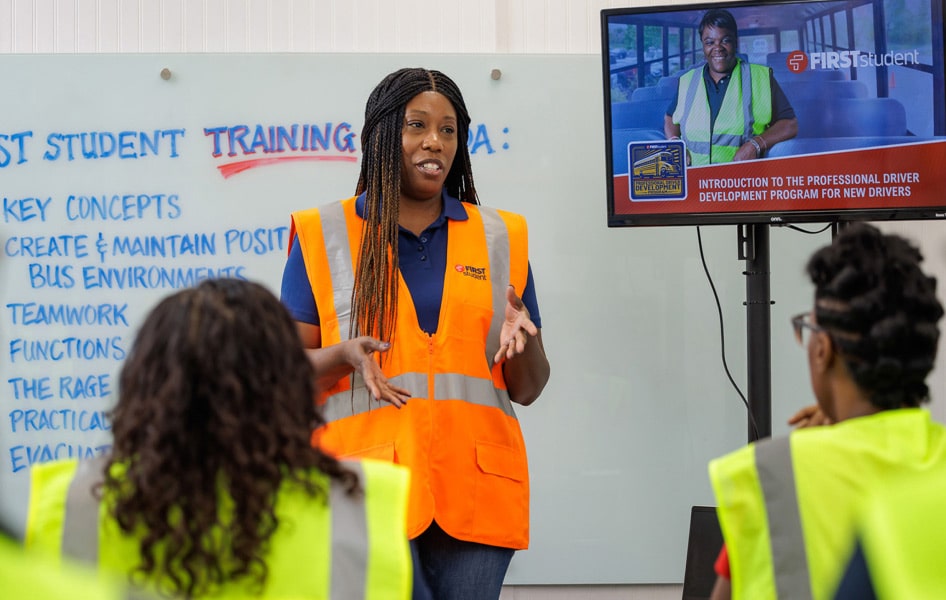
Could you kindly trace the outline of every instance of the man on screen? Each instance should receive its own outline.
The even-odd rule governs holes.
[[[728,10],[712,9],[704,14],[698,29],[706,62],[680,75],[676,94],[665,115],[664,132],[669,139],[683,139],[687,146],[689,163],[694,166],[762,158],[774,144],[796,136],[798,126],[794,111],[768,67],[749,63],[737,56],[738,34],[735,18]]]

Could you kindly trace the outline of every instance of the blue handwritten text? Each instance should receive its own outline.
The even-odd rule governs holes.
[[[113,157],[121,159],[136,159],[151,156],[159,156],[163,153],[172,158],[178,157],[177,143],[179,137],[184,137],[185,129],[156,129],[150,132],[140,131],[61,133],[49,133],[46,138],[48,150],[43,154],[43,160],[54,161],[64,157],[70,162],[78,158],[89,159],[103,159]]]
[[[159,219],[178,219],[182,212],[177,194],[113,194],[100,196],[70,195],[66,202],[66,218],[70,221],[84,220],[91,221],[119,221],[138,220],[153,217]]]
[[[88,459],[104,455],[111,449],[111,444],[92,446],[62,443],[50,444],[43,444],[26,446],[18,445],[10,447],[10,457],[11,469],[13,473],[26,469],[33,464],[68,458]]]

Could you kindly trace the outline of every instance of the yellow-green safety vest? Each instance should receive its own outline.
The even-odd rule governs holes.
[[[946,502],[946,467],[920,475],[893,479],[866,502],[860,513],[858,534],[877,599],[884,600],[907,598],[913,600],[937,599],[946,598],[946,569],[943,564],[946,539],[946,520],[943,513]]]
[[[127,600],[144,597],[125,588],[117,579],[110,579],[92,571],[70,563],[53,565],[47,558],[37,553],[28,552],[13,540],[0,535],[0,589],[4,597],[13,600],[25,599],[36,600]]]
[[[733,599],[831,599],[854,545],[856,511],[867,492],[882,485],[885,479],[898,474],[925,472],[946,467],[946,428],[933,422],[925,409],[900,409],[847,420],[831,426],[796,430],[788,436],[759,441],[709,463],[709,473],[717,501],[717,510],[729,557]]]
[[[772,121],[772,94],[769,67],[738,60],[731,75],[727,90],[715,122],[711,124],[710,106],[707,97],[706,83],[703,76],[703,67],[694,68],[681,75],[678,85],[678,101],[672,119],[681,126],[681,135],[689,152],[692,166],[731,162],[739,148],[753,136],[761,134]]]
[[[345,465],[357,473],[365,493],[352,499],[343,488],[320,473],[314,476],[328,488],[328,503],[323,497],[313,498],[296,484],[287,481],[279,490],[274,508],[279,526],[268,541],[265,558],[269,574],[261,591],[246,579],[228,582],[208,593],[207,597],[222,598],[248,597],[333,599],[404,600],[411,596],[412,571],[410,551],[406,535],[406,522],[409,473],[405,468],[378,460],[345,461]],[[31,488],[26,531],[26,547],[58,562],[63,555],[97,567],[102,572],[128,576],[139,563],[139,538],[122,532],[108,512],[108,501],[99,502],[90,491],[103,477],[104,458],[79,462],[74,459],[35,465],[31,470]],[[154,592],[159,582],[151,580],[144,585]]]

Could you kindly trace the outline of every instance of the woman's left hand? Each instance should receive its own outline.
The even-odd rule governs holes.
[[[524,352],[529,336],[536,336],[539,330],[532,321],[528,312],[520,297],[516,293],[514,287],[510,284],[507,288],[504,320],[500,334],[500,347],[494,358],[494,363],[506,359],[510,359]]]

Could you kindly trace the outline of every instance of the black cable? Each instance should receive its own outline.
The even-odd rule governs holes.
[[[735,381],[729,369],[726,357],[723,313],[722,312],[720,300],[708,268],[706,261],[702,243],[700,227],[696,226],[700,256],[704,270],[715,300],[718,314],[720,331],[721,357],[725,372],[729,380],[741,399],[746,408],[747,413],[754,435],[754,439],[759,439],[759,431],[754,416],[747,400],[745,396]]]
[[[790,224],[780,225],[803,233],[814,235],[822,233],[832,227],[836,223],[829,223],[822,228],[818,230],[814,231],[809,230]]]

